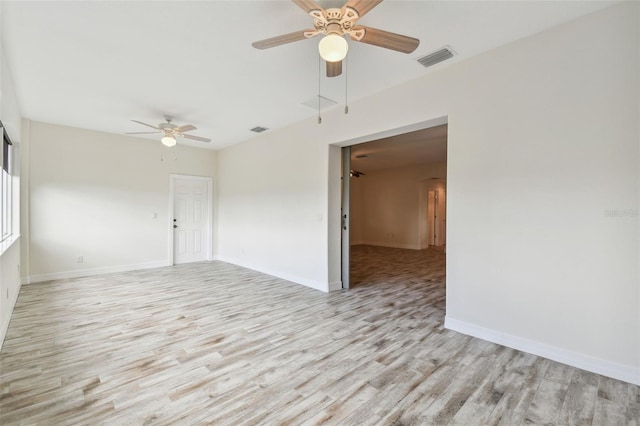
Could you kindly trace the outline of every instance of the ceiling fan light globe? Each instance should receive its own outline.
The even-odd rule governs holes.
[[[164,136],[161,140],[162,144],[163,144],[168,147],[171,147],[176,145],[176,140],[174,137],[170,136]]]
[[[320,41],[318,46],[320,55],[322,59],[328,62],[337,62],[341,61],[346,57],[348,50],[348,44],[344,37],[334,34],[329,34]]]

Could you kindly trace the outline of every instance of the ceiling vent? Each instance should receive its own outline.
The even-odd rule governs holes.
[[[257,126],[249,130],[256,133],[261,133],[267,130],[268,130],[268,128],[260,126]]]
[[[451,58],[455,55],[452,50],[449,46],[446,46],[434,52],[427,55],[421,57],[417,59],[417,63],[418,62],[425,67],[429,67],[446,60]]]

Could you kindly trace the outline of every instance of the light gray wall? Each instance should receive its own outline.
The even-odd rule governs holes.
[[[169,173],[211,177],[215,178],[217,152],[178,145],[170,149],[164,148],[159,141],[136,138],[31,121],[25,121],[29,160],[28,208],[23,211],[23,216],[29,224],[29,238],[22,243],[28,245],[29,265],[23,272],[27,280],[31,282],[105,272],[169,265],[169,234],[170,230],[169,205]],[[83,256],[83,263],[77,263],[78,256]]]
[[[328,198],[340,200],[329,192],[327,179],[329,168],[329,149],[325,143],[319,143],[304,129],[297,133],[299,126],[280,132],[269,132],[265,136],[219,152],[219,255],[220,259],[277,276],[315,288],[327,291],[328,283],[338,281],[327,276],[329,259],[327,227],[329,223],[338,224],[339,217],[328,219]],[[339,244],[340,234],[332,236],[334,244]],[[339,165],[331,169],[335,172],[340,173]],[[339,267],[339,263],[334,262],[334,267]],[[333,155],[338,162],[340,157]]]
[[[352,224],[351,244],[362,244],[410,249],[421,249],[427,247],[427,190],[439,190],[443,201],[438,207],[439,227],[444,226],[444,182],[446,178],[446,163],[414,165],[406,167],[367,172],[365,176],[351,179]],[[438,176],[442,180],[435,181],[430,178]]]
[[[638,100],[639,86],[638,3],[627,2],[431,73],[425,77],[351,104],[349,116],[337,111],[326,113],[320,126],[312,119],[220,151],[220,253],[223,258],[325,290],[341,275],[329,256],[339,251],[337,219],[341,210],[333,195],[339,193],[340,177],[330,163],[328,146],[447,116],[449,122],[447,260],[447,325],[460,331],[640,384],[640,346],[639,233],[638,202]],[[620,217],[611,212],[632,212]]]
[[[0,117],[13,144],[13,164],[14,168],[13,189],[13,231],[15,237],[0,244],[0,348],[3,342],[18,295],[21,283],[20,276],[20,258],[21,242],[18,236],[20,232],[19,208],[20,204],[20,153],[22,148],[21,141],[21,115],[15,92],[10,68],[4,56],[4,52],[0,41]]]

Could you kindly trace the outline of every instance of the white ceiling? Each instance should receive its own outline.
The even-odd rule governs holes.
[[[210,145],[181,139],[180,143],[216,149],[255,137],[248,129],[257,125],[277,129],[316,115],[316,111],[300,104],[318,95],[318,39],[306,40],[262,51],[251,48],[252,41],[312,27],[312,19],[290,1],[67,1],[21,1],[1,0],[1,23],[2,44],[12,72],[22,115],[28,119],[114,133],[141,131],[146,129],[129,121],[135,119],[154,124],[161,122],[164,114],[174,115],[176,124],[193,124],[199,128],[193,134],[214,139]],[[422,42],[414,53],[408,55],[351,41],[348,59],[349,99],[353,101],[464,59],[604,7],[612,2],[580,1],[411,1],[386,0],[361,20],[362,24],[419,38]],[[430,69],[423,68],[415,59],[449,44],[458,56]],[[321,78],[322,95],[338,102],[337,109],[343,106],[345,75],[332,79]]]
[[[414,165],[446,162],[448,125],[441,125],[436,127],[425,129],[351,146],[351,169],[366,173],[379,170],[399,168]],[[366,158],[357,158],[365,154]]]

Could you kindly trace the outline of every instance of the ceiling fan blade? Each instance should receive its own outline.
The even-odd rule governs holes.
[[[181,136],[187,139],[190,139],[202,142],[211,142],[211,139],[185,134]]]
[[[123,134],[132,134],[130,135],[139,134],[158,134],[163,132],[128,132]]]
[[[350,7],[354,9],[358,12],[359,18],[361,18],[384,0],[349,0],[345,6],[346,7]]]
[[[313,0],[292,0],[294,4],[295,4],[302,9],[308,14],[313,10],[324,10]]]
[[[176,131],[181,133],[184,132],[195,130],[197,129],[196,127],[190,124],[189,125],[185,125],[177,127],[175,130]]]
[[[326,62],[326,71],[327,77],[335,77],[341,75],[342,71],[342,61],[337,61],[339,62]]]
[[[146,126],[159,130],[159,128],[153,125],[148,124],[137,120],[130,120],[133,122]]]
[[[420,42],[418,39],[374,28],[362,26],[357,26],[353,28],[353,32],[351,35],[352,40],[406,53],[411,53],[417,48]],[[359,32],[363,35],[360,37],[353,36]]]
[[[306,39],[305,32],[312,31],[315,30],[302,30],[262,40],[251,43],[253,47],[262,50],[278,46],[289,43]]]

